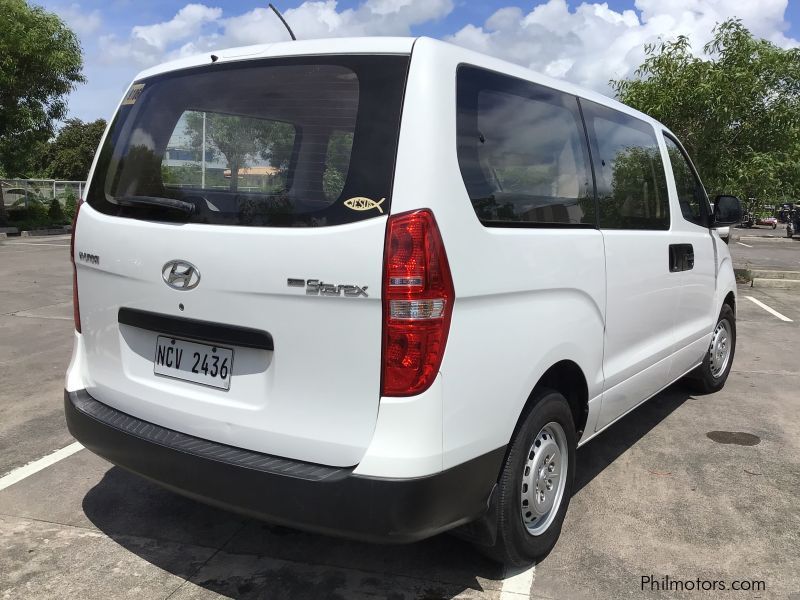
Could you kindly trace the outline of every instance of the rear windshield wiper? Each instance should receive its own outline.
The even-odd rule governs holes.
[[[146,207],[157,207],[174,210],[184,213],[188,216],[194,213],[195,209],[195,205],[189,202],[176,199],[148,196],[124,196],[115,199],[118,204],[123,206]]]

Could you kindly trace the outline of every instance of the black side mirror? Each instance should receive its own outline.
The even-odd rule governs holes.
[[[742,221],[743,215],[742,204],[738,197],[729,195],[720,195],[715,198],[714,205],[714,209],[712,227],[718,227],[738,224]]]

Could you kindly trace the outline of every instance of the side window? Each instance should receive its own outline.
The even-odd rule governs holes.
[[[612,109],[587,101],[582,102],[592,148],[592,157],[596,180],[600,227],[612,229],[665,230],[670,227],[669,203],[664,166],[654,129],[645,122]]]
[[[535,84],[473,67],[460,67],[457,76],[457,111],[458,159],[461,173],[475,212],[484,225],[495,226],[546,224],[557,225],[595,225],[596,213],[585,136],[575,97]]]
[[[708,201],[704,188],[696,176],[686,156],[675,140],[665,133],[664,137],[670,160],[672,171],[676,186],[678,199],[683,217],[690,222],[705,227],[709,211]]]

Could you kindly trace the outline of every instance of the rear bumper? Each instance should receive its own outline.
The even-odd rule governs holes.
[[[478,518],[484,513],[505,453],[504,447],[435,475],[406,479],[375,478],[355,475],[352,468],[336,468],[275,457],[196,438],[140,420],[101,403],[81,390],[65,393],[65,411],[68,427],[73,436],[90,450],[109,461],[179,493],[207,503],[273,523],[315,532],[374,542],[404,543],[426,538]]]

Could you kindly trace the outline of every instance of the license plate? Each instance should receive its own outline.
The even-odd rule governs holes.
[[[227,390],[230,388],[233,358],[233,350],[229,348],[193,342],[167,336],[158,336],[155,350],[154,369],[155,374]]]

